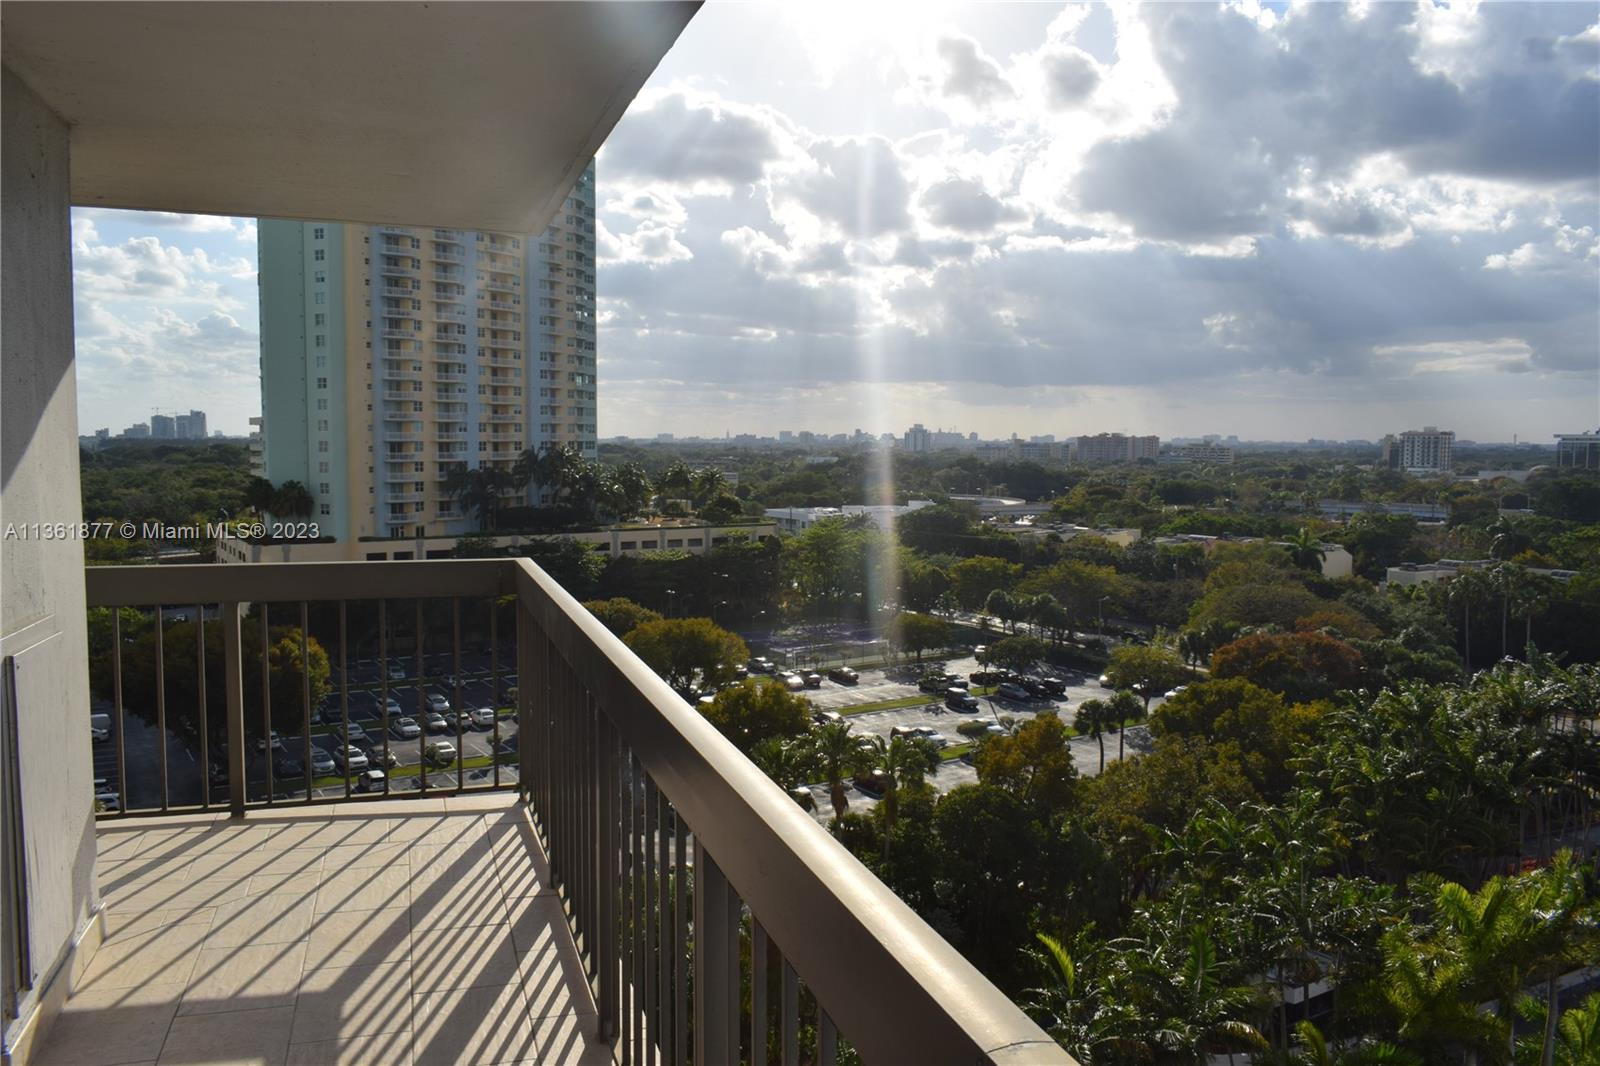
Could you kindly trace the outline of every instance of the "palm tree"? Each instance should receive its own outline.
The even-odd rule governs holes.
[[[244,501],[247,507],[259,514],[264,514],[270,511],[276,490],[269,480],[261,477],[252,477],[245,488]]]
[[[1146,704],[1130,690],[1120,689],[1107,702],[1109,720],[1116,723],[1118,731],[1118,755],[1121,760],[1124,756],[1124,743],[1126,723],[1131,720],[1136,721],[1144,717]]]
[[[1292,562],[1298,568],[1319,572],[1327,554],[1322,547],[1320,538],[1313,534],[1308,527],[1302,527],[1298,532],[1286,539],[1285,543],[1289,550]]]
[[[706,467],[694,474],[692,478],[692,495],[694,504],[698,508],[716,498],[726,490],[728,483],[727,475],[720,469],[713,467]]]
[[[304,518],[311,515],[315,507],[315,499],[304,484],[296,480],[289,480],[282,483],[273,493],[270,509],[271,513],[281,518]]]
[[[656,491],[666,499],[685,499],[691,496],[693,482],[693,475],[688,466],[681,460],[677,460],[667,467],[656,479]]]
[[[533,484],[549,494],[551,502],[557,502],[569,487],[574,474],[584,461],[580,453],[572,446],[564,442],[548,442],[538,451],[529,448],[519,456],[511,474],[515,487],[520,488]]]
[[[827,782],[835,818],[848,812],[848,795],[845,779],[862,767],[862,748],[853,734],[848,722],[831,722],[812,733],[811,739],[813,762],[818,772]]]
[[[463,464],[452,464],[447,471],[444,486],[444,493],[458,502],[463,512],[475,514],[480,532],[494,529],[497,513],[502,503],[502,497],[510,479],[500,471],[487,467],[472,469]]]
[[[882,803],[884,818],[884,853],[888,851],[888,840],[897,819],[899,790],[903,788],[913,788],[921,784],[938,758],[926,743],[899,735],[889,738],[873,735],[864,750],[868,755],[872,766],[884,772],[884,793]]]
[[[1449,579],[1445,589],[1445,597],[1448,603],[1461,606],[1463,617],[1463,660],[1464,676],[1471,677],[1472,663],[1470,650],[1471,614],[1474,604],[1483,601],[1488,591],[1488,578],[1483,572],[1475,569],[1465,569]]]
[[[1487,531],[1491,538],[1490,555],[1497,560],[1510,560],[1528,548],[1531,539],[1524,533],[1506,516],[1501,515],[1489,526]]]
[[[1554,594],[1553,582],[1545,576],[1524,571],[1523,580],[1514,591],[1512,609],[1523,616],[1525,624],[1524,655],[1530,655],[1533,644],[1531,632],[1532,617],[1548,608]]]
[[[1001,621],[1009,631],[1014,630],[1014,622],[1019,613],[1017,601],[1010,593],[1002,589],[996,589],[991,591],[985,601],[983,609],[987,613],[993,615]]]
[[[637,463],[628,462],[614,468],[614,484],[617,497],[619,515],[623,517],[632,517],[645,511],[649,504],[651,493],[650,481],[644,469]]]
[[[1089,734],[1099,745],[1099,770],[1104,772],[1105,754],[1103,733],[1114,721],[1113,712],[1105,700],[1091,697],[1080,704],[1075,715],[1073,729],[1080,734]]]

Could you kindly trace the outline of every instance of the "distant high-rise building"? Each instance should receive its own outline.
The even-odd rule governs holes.
[[[917,423],[905,432],[903,443],[905,450],[915,453],[929,452],[932,448],[932,435],[921,423]]]
[[[207,435],[207,418],[203,411],[192,410],[187,414],[181,414],[174,416],[175,434],[178,439],[205,439]]]
[[[177,435],[176,430],[177,426],[176,419],[170,416],[156,414],[151,416],[150,425],[150,436],[157,439],[176,439]]]
[[[1118,433],[1103,433],[1092,436],[1078,436],[1072,450],[1073,461],[1084,464],[1094,464],[1132,462],[1142,459],[1157,459],[1160,449],[1160,439],[1156,436],[1129,436]]]
[[[1212,435],[1210,443],[1176,445],[1171,447],[1166,457],[1176,461],[1223,465],[1232,464],[1235,458],[1235,452],[1233,448],[1214,442],[1219,439]]]
[[[1393,469],[1423,472],[1447,471],[1451,470],[1454,433],[1448,430],[1442,431],[1431,425],[1421,430],[1408,430],[1396,435],[1386,436],[1381,443],[1381,464]]]
[[[597,456],[594,172],[590,164],[542,234],[506,234],[430,228],[263,220],[259,225],[263,445],[266,476],[276,484],[291,479],[305,483],[316,501],[315,519],[334,539],[460,534],[476,529],[476,521],[445,488],[452,473],[477,468],[509,472],[523,452],[565,443],[590,460]],[[506,503],[547,503],[536,484],[524,494],[506,497]]]
[[[110,437],[110,432],[109,428],[100,428],[95,431],[94,436],[99,441],[107,441]]]
[[[1557,435],[1557,468],[1600,469],[1600,431],[1590,433],[1566,434]]]
[[[149,439],[152,435],[150,425],[146,423],[138,423],[127,428],[119,435],[123,438],[128,439]]]

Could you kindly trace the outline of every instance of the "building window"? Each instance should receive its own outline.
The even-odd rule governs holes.
[[[314,227],[313,232],[313,239],[317,240],[321,240],[325,239],[325,227]]]
[[[325,325],[326,315],[319,312],[314,315],[314,325],[319,326]]]
[[[328,400],[325,398],[318,398],[316,402],[317,410],[324,411],[328,409]]]
[[[325,516],[331,515],[331,506],[327,503],[321,503],[319,506],[319,514]]]
[[[315,358],[315,364],[316,368],[321,369],[326,368],[327,364],[327,355],[317,355]]]
[[[316,270],[314,273],[314,282],[321,284],[327,281],[326,270]]]
[[[328,379],[325,377],[318,377],[316,380],[316,387],[319,389],[326,389],[328,386]]]
[[[318,453],[329,453],[329,441],[323,440],[318,442]]]
[[[319,461],[319,473],[326,474],[330,472],[330,463],[325,460],[323,461]]]
[[[320,348],[326,347],[326,336],[323,334],[316,334],[314,337],[314,346]]]
[[[316,292],[314,295],[314,300],[317,305],[325,305],[327,301],[327,292]]]
[[[319,484],[319,493],[325,495],[329,493],[330,489],[329,483],[324,482]]]
[[[325,261],[325,249],[314,249],[314,261],[319,261],[317,262]]]
[[[326,419],[320,419],[318,422],[318,431],[323,432],[329,432],[329,421]]]

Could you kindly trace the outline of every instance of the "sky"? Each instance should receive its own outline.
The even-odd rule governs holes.
[[[1537,440],[1600,426],[1600,14],[1595,4],[983,5],[808,4],[703,6],[610,136],[597,161],[600,436],[775,434],[780,429],[900,431],[913,422],[994,437],[1122,431],[1177,436],[1218,433],[1250,439],[1369,438],[1429,423],[1477,440]],[[213,427],[239,433],[258,408],[253,221],[79,210],[74,215],[81,425],[118,430],[158,409],[207,409]]]

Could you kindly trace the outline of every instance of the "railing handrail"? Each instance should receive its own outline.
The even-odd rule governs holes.
[[[581,684],[829,1015],[867,1062],[1072,1064],[1073,1060],[1015,1005],[552,578],[527,559],[487,559],[100,567],[86,568],[87,606],[98,607],[517,595],[520,605]],[[553,705],[535,701],[546,680],[525,669],[519,677],[518,714],[525,727]]]

